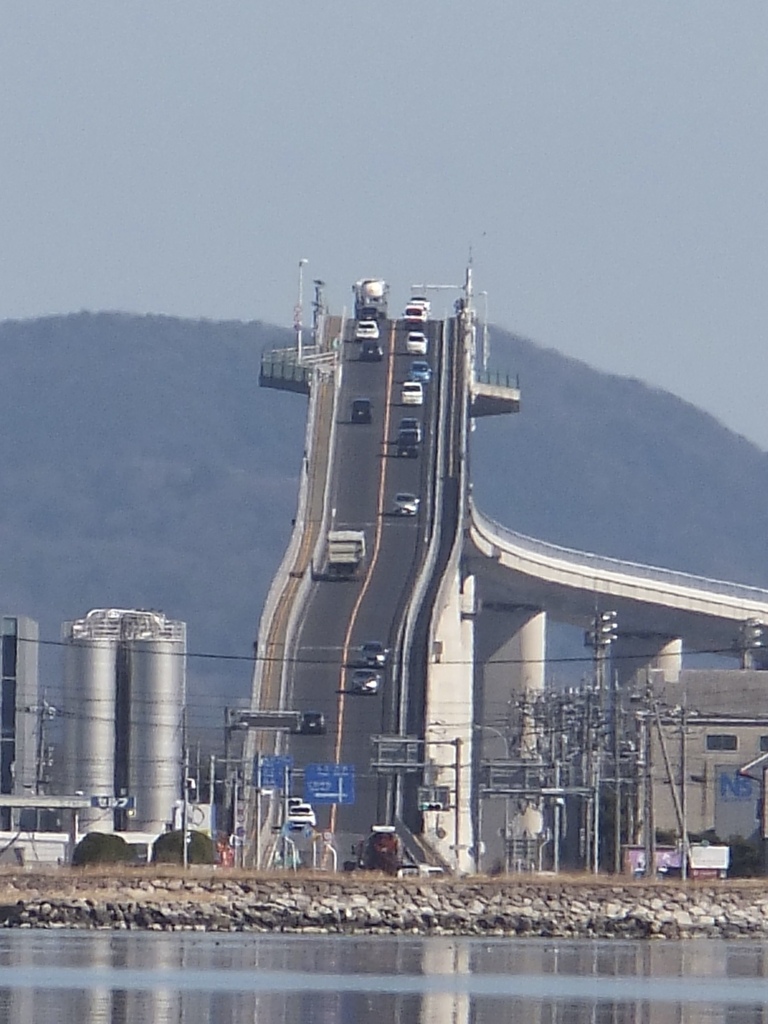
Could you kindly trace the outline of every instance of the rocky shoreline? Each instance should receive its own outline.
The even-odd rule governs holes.
[[[357,876],[342,879],[316,876],[226,877],[220,875],[173,877],[118,877],[75,873],[0,877],[0,927],[179,931],[448,936],[670,939],[768,937],[768,888],[758,882],[694,883],[685,884],[503,879],[471,880],[397,880]]]

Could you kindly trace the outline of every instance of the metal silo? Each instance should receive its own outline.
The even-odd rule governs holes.
[[[166,619],[162,613],[142,610],[98,609],[64,626],[65,662],[63,762],[59,774],[62,792],[117,798],[126,796],[135,798],[135,813],[97,809],[81,811],[81,832],[124,830],[160,833],[172,819],[173,803],[181,795],[182,725],[185,699],[186,624]]]
[[[95,635],[85,619],[65,625],[69,642],[65,650],[63,760],[59,774],[63,792],[73,794],[79,791],[88,796],[114,796],[115,728],[115,669],[117,645],[113,639]],[[81,812],[80,821],[82,831],[113,832],[113,816],[111,811],[88,809]]]
[[[126,641],[127,662],[130,666],[131,696],[128,718],[128,792],[136,797],[136,813],[129,826],[131,830],[160,832],[171,821],[174,802],[179,799],[181,792],[183,733],[183,718],[185,699],[185,647],[182,636],[158,639],[137,637]],[[167,629],[156,628],[154,634],[168,633]]]

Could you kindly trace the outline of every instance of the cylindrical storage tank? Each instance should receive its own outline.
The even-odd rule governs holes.
[[[183,711],[185,702],[185,643],[166,640],[132,639],[126,643],[130,668],[130,706],[128,720],[128,791],[136,800],[135,815],[128,824],[131,831],[162,832],[172,819],[174,802],[182,796]]]
[[[114,640],[85,637],[74,639],[70,636],[65,650],[64,679],[64,711],[63,750],[59,787],[64,794],[82,793],[86,797],[99,796],[114,797],[115,713],[115,665],[117,645]],[[114,812],[110,809],[85,809],[80,812],[80,832],[113,832]]]

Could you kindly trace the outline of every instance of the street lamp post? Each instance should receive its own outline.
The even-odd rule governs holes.
[[[585,645],[592,648],[594,661],[595,687],[598,706],[599,728],[597,736],[593,737],[590,724],[588,756],[591,760],[594,752],[594,760],[590,765],[591,784],[593,788],[591,819],[592,845],[592,869],[594,874],[599,874],[600,802],[602,748],[603,742],[601,734],[606,706],[606,667],[608,652],[611,645],[617,638],[617,612],[613,610],[601,612],[596,611],[590,628],[585,635]],[[617,800],[615,807],[616,816],[620,815],[620,806]],[[618,714],[618,706],[613,706],[613,715]],[[618,767],[614,773],[618,779]]]
[[[305,258],[300,258],[298,266],[298,296],[294,314],[294,324],[297,340],[297,360],[300,364],[302,360],[303,311],[303,282],[304,268],[309,261]]]

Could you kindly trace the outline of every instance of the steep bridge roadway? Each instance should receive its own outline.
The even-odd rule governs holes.
[[[387,782],[371,774],[371,735],[397,732],[401,698],[394,658],[384,673],[381,694],[361,696],[350,691],[350,676],[359,663],[359,647],[367,640],[381,640],[394,654],[403,617],[415,577],[423,561],[432,511],[431,482],[438,415],[437,393],[444,348],[443,323],[428,324],[429,359],[434,371],[433,381],[425,387],[425,403],[421,408],[401,405],[401,389],[413,357],[405,352],[406,328],[399,322],[387,321],[380,324],[384,357],[379,363],[360,360],[361,344],[350,339],[355,323],[348,323],[341,353],[341,380],[337,400],[337,418],[327,501],[329,505],[327,529],[364,529],[367,543],[367,558],[356,580],[315,579],[305,603],[289,659],[287,702],[292,708],[323,711],[328,727],[327,736],[291,736],[290,747],[298,774],[310,762],[332,762],[355,765],[356,804],[318,809],[318,827],[331,827],[343,856],[350,840],[365,835],[373,823],[390,819],[392,795]],[[408,415],[422,420],[423,440],[418,458],[396,457],[395,444],[400,417]],[[394,497],[398,491],[412,492],[422,499],[417,517],[394,516]],[[350,422],[351,402],[360,396],[372,401],[372,423]]]

